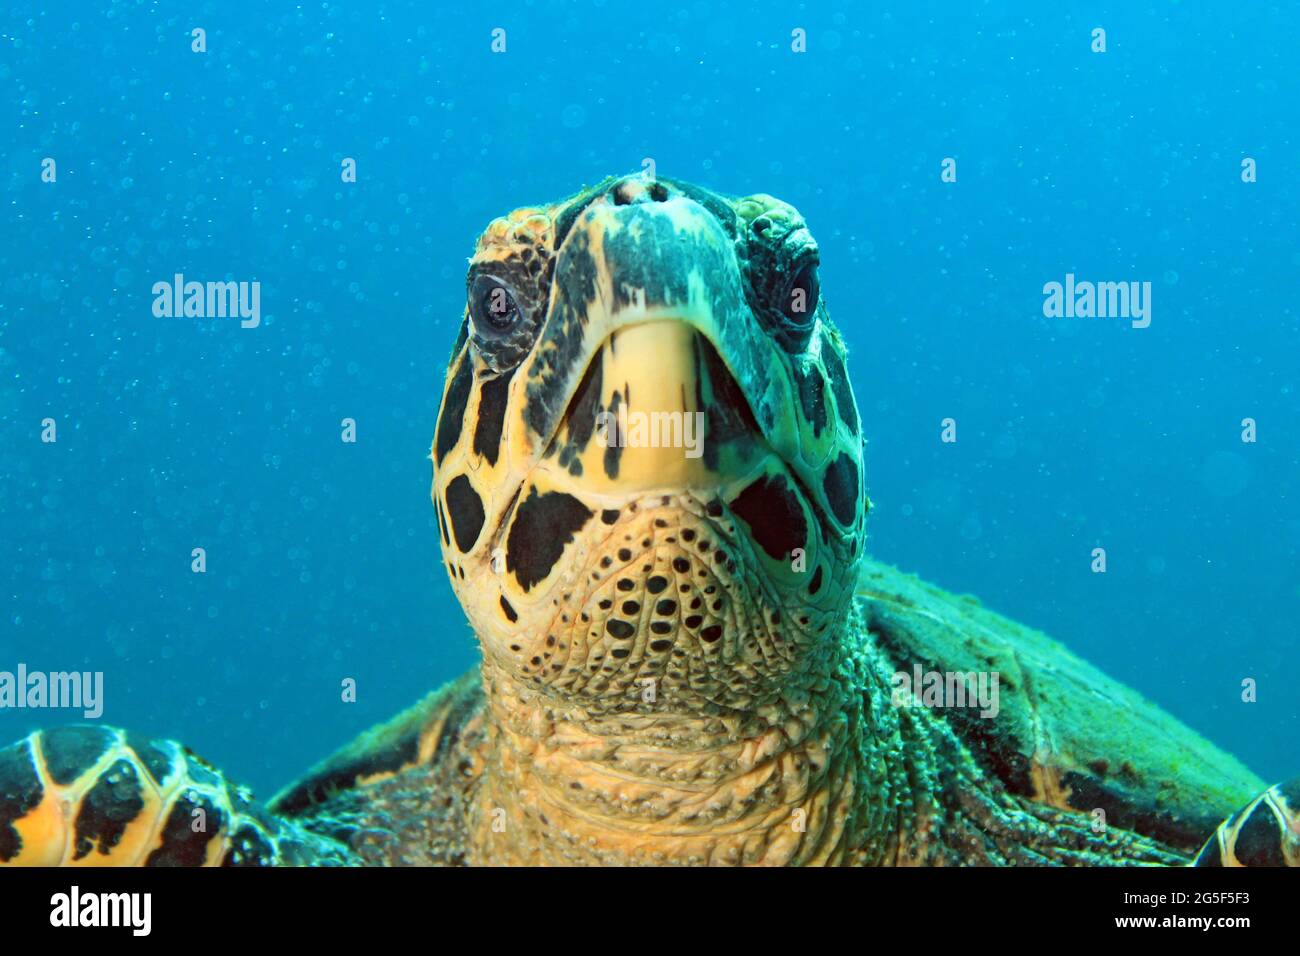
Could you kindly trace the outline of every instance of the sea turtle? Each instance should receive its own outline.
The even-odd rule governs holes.
[[[1041,634],[866,556],[862,425],[845,368],[845,346],[818,291],[818,248],[798,211],[765,193],[733,199],[683,182],[634,176],[609,179],[553,205],[524,208],[493,221],[479,239],[467,275],[468,301],[450,361],[432,449],[434,505],[448,574],[482,648],[482,665],[351,744],[263,806],[186,748],[92,725],[39,732],[0,752],[0,862],[16,864],[1133,864],[1300,864],[1300,780],[1270,790],[1238,761]]]

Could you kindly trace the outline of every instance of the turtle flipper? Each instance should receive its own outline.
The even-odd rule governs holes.
[[[1200,851],[1193,864],[1199,866],[1257,867],[1262,866],[1300,866],[1300,776],[1268,789],[1245,807],[1219,825]]]
[[[62,866],[217,866],[348,865],[353,857],[341,844],[271,814],[251,802],[249,794],[189,750],[172,741],[151,741],[123,731],[99,726],[80,725],[36,732],[0,752],[0,865]]]

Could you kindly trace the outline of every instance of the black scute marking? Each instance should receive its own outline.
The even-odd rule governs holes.
[[[436,431],[435,452],[435,463],[439,465],[444,457],[458,441],[462,430],[464,417],[472,385],[472,367],[466,350],[461,356],[449,387],[440,412]]]
[[[794,549],[803,547],[807,539],[807,527],[803,511],[784,475],[762,477],[744,489],[731,504],[732,510],[750,526],[754,538],[767,554],[778,560],[786,559]]]
[[[208,844],[219,832],[225,821],[223,813],[207,795],[197,791],[182,790],[174,803],[161,832],[161,845],[149,855],[144,865],[148,867],[170,867],[199,866],[204,863]],[[194,832],[200,818],[193,812],[202,808],[204,824],[202,831]]]
[[[480,388],[480,397],[473,443],[473,450],[494,465],[498,460],[510,385],[515,369],[485,381]]]
[[[535,434],[549,438],[567,402],[566,387],[583,356],[586,346],[586,330],[585,315],[588,304],[595,298],[598,272],[596,261],[590,250],[590,241],[587,231],[574,234],[560,253],[553,284],[556,290],[554,304],[542,340],[536,347],[538,357],[526,386],[526,399],[523,415],[526,424]]]
[[[1233,852],[1238,862],[1245,866],[1285,866],[1282,842],[1282,827],[1266,800],[1260,800],[1248,818],[1240,825]]]
[[[611,618],[606,622],[606,629],[609,634],[617,639],[627,639],[633,636],[635,632],[633,625],[628,622]]]
[[[720,448],[730,442],[749,442],[762,432],[754,418],[744,393],[712,344],[698,333],[693,340],[693,358],[696,374],[696,397],[700,407],[706,409],[707,439],[704,445],[703,461],[708,469],[717,471]],[[706,373],[712,392],[712,400],[707,400],[702,390],[701,365]]]
[[[254,824],[244,824],[231,838],[229,846],[221,862],[221,867],[254,867],[269,866],[274,862],[275,852],[271,841]]]
[[[809,585],[809,591],[810,595],[815,595],[821,589],[823,578],[823,572],[822,568],[819,564],[815,571],[812,579]]]
[[[858,434],[859,420],[844,364],[837,350],[829,344],[823,351],[825,367],[836,401],[839,417],[854,434]]]
[[[804,417],[810,422],[815,437],[820,435],[827,425],[827,411],[825,397],[825,382],[817,365],[810,362],[797,362],[795,368],[795,376],[801,406]]]
[[[622,401],[622,395],[616,391],[612,397],[609,409],[611,426],[606,437],[608,443],[603,458],[603,468],[610,480],[617,479],[619,471],[623,444],[626,439],[616,422],[616,417]]]
[[[500,605],[507,619],[512,623],[516,622],[518,618],[517,612],[503,594],[500,598]]]
[[[448,362],[448,370],[450,370],[451,364],[461,352],[468,339],[469,331],[469,318],[467,313],[460,324],[457,336],[450,354],[450,358]]]
[[[519,507],[507,538],[506,566],[508,572],[513,572],[522,588],[526,591],[546,577],[575,535],[594,514],[572,495],[556,492],[538,495],[536,487],[531,487],[528,497]]]
[[[81,725],[75,725],[46,731],[41,734],[41,747],[50,779],[59,786],[71,783],[93,766],[114,742],[114,735],[106,729]]]
[[[603,249],[605,258],[618,280],[614,284],[613,294],[615,311],[642,300],[647,307],[688,302],[691,265],[695,263],[707,270],[710,253],[717,254],[712,242],[713,237],[678,231],[672,220],[644,206],[630,206],[623,215],[626,228],[605,235]]]
[[[44,789],[36,769],[29,742],[25,740],[0,751],[0,863],[5,863],[17,856],[22,848],[22,840],[13,824],[24,817],[43,800]]]
[[[459,475],[449,483],[446,493],[447,514],[457,546],[462,553],[467,553],[478,539],[485,520],[485,513],[481,499],[465,475]]]
[[[435,509],[440,535],[444,546],[450,545],[451,541],[446,526],[446,521],[441,501],[435,501]]]
[[[582,463],[578,457],[586,448],[594,432],[598,414],[601,410],[600,402],[603,385],[603,348],[598,351],[588,367],[573,398],[567,418],[566,438],[558,459],[560,467],[567,469],[576,476],[582,476]]]
[[[126,744],[143,764],[146,770],[153,779],[155,783],[162,784],[171,773],[173,763],[171,755],[155,743],[128,731],[125,738]]]
[[[1205,844],[1196,858],[1193,865],[1197,867],[1223,867],[1223,861],[1218,832],[1216,831]]]
[[[140,777],[133,764],[125,759],[119,759],[108,768],[84,797],[75,822],[74,841],[74,860],[80,860],[96,849],[102,855],[109,855],[120,841],[127,827],[144,809],[143,789]]]
[[[857,465],[848,454],[842,452],[837,459],[828,466],[824,476],[824,489],[832,512],[841,525],[848,526],[852,524],[856,514],[859,491],[859,482]]]

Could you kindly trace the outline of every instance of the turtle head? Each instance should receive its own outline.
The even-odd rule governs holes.
[[[553,206],[520,209],[491,223],[480,237],[467,274],[467,307],[449,367],[432,452],[435,474],[432,492],[448,573],[490,664],[504,669],[516,683],[608,713],[634,707],[746,706],[789,690],[790,677],[838,643],[862,552],[867,501],[863,488],[860,424],[844,363],[844,347],[819,293],[817,246],[796,209],[765,194],[733,199],[680,182],[636,176],[609,180]]]

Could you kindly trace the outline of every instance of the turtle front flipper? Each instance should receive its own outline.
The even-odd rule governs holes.
[[[1286,783],[1277,785],[1267,790],[1241,810],[1220,824],[1196,857],[1193,866],[1262,867],[1300,866],[1300,776]]]
[[[352,855],[339,843],[272,815],[252,802],[249,794],[189,750],[172,741],[150,741],[113,728],[79,725],[37,732],[0,752],[0,865],[39,866],[217,866],[348,865]]]

